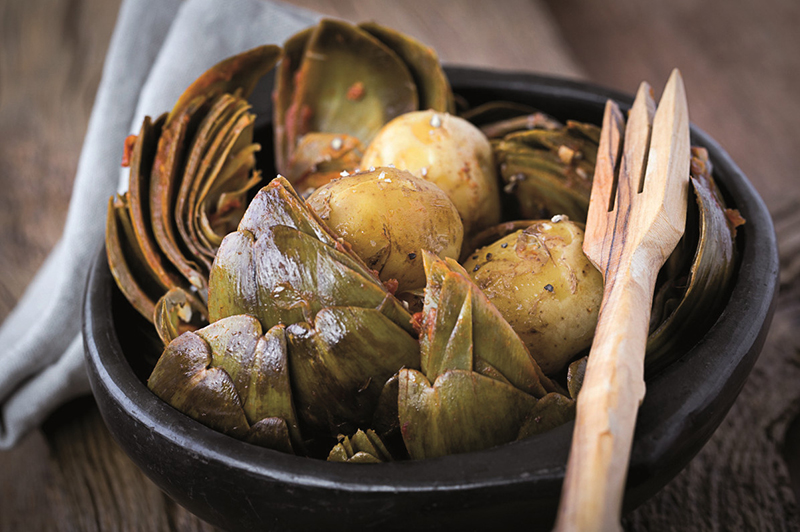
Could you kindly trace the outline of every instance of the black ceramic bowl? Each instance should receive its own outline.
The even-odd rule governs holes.
[[[101,253],[92,270],[85,299],[84,330],[89,376],[101,414],[118,443],[154,482],[179,503],[209,522],[231,530],[288,530],[437,529],[550,528],[557,507],[573,426],[572,422],[540,436],[483,451],[428,460],[372,465],[341,464],[287,455],[241,442],[212,430],[174,410],[146,389],[147,368],[134,361],[154,349],[152,327],[145,326],[118,292]],[[692,128],[692,141],[708,148],[717,180],[732,205],[739,209],[748,222],[739,230],[740,263],[729,301],[713,328],[679,359],[647,381],[647,395],[639,412],[625,501],[630,510],[660,489],[690,461],[719,425],[739,393],[761,349],[773,311],[777,290],[777,248],[771,219],[761,199],[731,158],[705,132]],[[496,99],[525,102],[558,117],[600,123],[605,100],[610,96],[629,106],[631,98],[586,84],[531,75],[450,68],[448,74],[455,91],[473,104]]]

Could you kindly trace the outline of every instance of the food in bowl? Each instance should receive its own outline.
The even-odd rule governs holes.
[[[368,263],[370,256],[329,226],[302,198],[309,190],[295,190],[314,179],[315,189],[346,187],[347,177],[321,184],[334,172],[358,175],[350,155],[325,168],[324,178],[314,171],[326,157],[312,146],[338,149],[351,137],[368,146],[395,112],[375,107],[404,98],[403,108],[419,106],[422,94],[446,94],[429,100],[447,112],[453,99],[437,61],[414,41],[372,26],[372,32],[328,21],[287,41],[278,72],[274,126],[277,164],[311,169],[292,182],[278,176],[249,200],[261,176],[254,166],[251,117],[243,98],[254,83],[237,69],[268,70],[276,57],[273,49],[259,48],[218,64],[190,87],[167,117],[149,123],[132,144],[130,191],[109,210],[108,260],[123,291],[141,313],[153,321],[166,346],[149,384],[162,399],[203,423],[256,444],[313,457],[342,456],[336,449],[362,432],[377,450],[374,459],[424,458],[474,451],[526,437],[570,420],[579,383],[568,383],[562,368],[586,354],[573,345],[570,354],[532,353],[509,321],[463,267],[439,249],[403,250],[406,259],[424,262],[425,290],[392,276],[381,279]],[[524,206],[520,183],[539,181],[553,186],[542,189],[536,208],[559,211],[574,194],[574,176],[592,182],[584,167],[590,155],[591,135],[583,135],[581,148],[559,140],[559,129],[521,141],[514,167],[527,169],[509,177],[499,201],[511,205],[501,216],[513,220]],[[701,305],[725,292],[724,279],[707,288],[697,276],[681,280],[689,266],[735,260],[731,225],[726,226],[730,248],[686,248],[665,281],[661,318],[675,319],[669,309],[682,297],[681,286],[694,286]],[[379,78],[368,78],[374,68],[350,59],[359,55],[346,47],[375,47],[407,71],[418,95],[405,98]],[[519,136],[517,130],[503,127],[503,137],[489,142],[501,176],[509,169],[497,149]],[[401,223],[419,231],[422,218],[404,211]],[[334,98],[322,90],[327,74],[337,72]],[[701,210],[725,213],[720,197],[700,205]],[[331,45],[331,57],[351,58],[331,66],[319,58]],[[697,165],[697,176],[712,184],[709,165]],[[720,240],[710,234],[698,235],[698,241]],[[363,124],[351,118],[363,110]],[[398,207],[393,199],[383,209]]]

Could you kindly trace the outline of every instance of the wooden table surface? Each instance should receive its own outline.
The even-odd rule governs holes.
[[[773,215],[780,243],[782,274],[778,309],[765,348],[739,399],[711,441],[680,475],[652,499],[624,519],[628,530],[800,530],[797,501],[800,494],[800,323],[800,180],[800,4],[791,0],[682,0],[589,2],[580,0],[464,2],[430,0],[357,2],[344,0],[293,0],[295,4],[354,21],[373,19],[408,33],[437,49],[444,62],[581,77],[606,86],[632,93],[643,78],[660,88],[674,65],[681,68],[686,82],[692,121],[715,137],[733,156],[761,194]],[[119,4],[117,0],[0,0],[0,274],[0,321],[7,315],[61,233],[81,145]],[[65,405],[12,450],[0,452],[0,530],[213,530],[211,526],[188,513],[162,494],[127,458],[110,437],[90,396]]]

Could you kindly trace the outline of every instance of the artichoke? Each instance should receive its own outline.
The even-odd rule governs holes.
[[[349,247],[330,231],[283,178],[276,178],[256,195],[244,215],[237,231],[228,235],[221,244],[209,278],[209,315],[212,322],[236,315],[253,315],[263,327],[285,326],[293,395],[301,423],[312,433],[335,437],[338,433],[350,433],[369,425],[385,384],[401,367],[419,367],[419,349],[409,314]]]
[[[562,388],[543,374],[523,343],[482,292],[474,285],[465,271],[452,259],[442,260],[429,253],[424,253],[428,282],[425,292],[425,303],[420,319],[420,346],[421,370],[403,368],[399,373],[398,414],[404,442],[411,458],[418,459],[479,450],[518,439],[521,430],[530,420],[541,416],[540,400],[552,393],[563,396]],[[563,406],[560,401],[552,401],[556,408]]]
[[[279,172],[302,191],[305,187],[323,184],[325,179],[337,176],[335,170],[354,170],[356,166],[345,156],[338,154],[346,145],[351,147],[344,154],[367,146],[382,126],[396,116],[419,109],[454,110],[453,98],[448,81],[434,52],[414,39],[384,27],[371,23],[354,26],[341,21],[324,19],[317,25],[293,36],[284,44],[285,56],[279,68],[276,79],[274,116],[276,165]],[[329,151],[333,148],[336,153],[328,160],[320,149]],[[315,172],[324,173],[327,177],[313,176]],[[334,134],[320,137],[316,134]]]
[[[506,184],[505,191],[514,195],[518,202],[521,217],[527,219],[543,219],[562,214],[575,221],[585,221],[587,212],[599,139],[600,129],[594,125],[570,121],[561,129],[532,129],[508,133],[502,139],[493,141],[494,152],[501,176]]]
[[[327,459],[329,461],[355,463],[377,463],[391,461],[391,456],[385,445],[377,434],[373,430],[369,429],[365,432],[359,429],[353,437],[343,436],[339,436],[339,441],[331,451]]]
[[[183,307],[183,312],[173,312],[168,318],[163,309],[159,311],[160,333],[168,338],[178,329],[177,322],[186,316],[185,309],[192,308],[205,318],[208,272],[222,237],[235,228],[247,202],[248,191],[260,181],[260,174],[254,170],[255,153],[260,147],[252,142],[254,117],[244,97],[252,90],[256,82],[277,64],[281,52],[278,46],[262,46],[221,62],[207,71],[183,93],[170,113],[154,121],[146,117],[138,135],[126,141],[126,161],[130,167],[128,192],[109,200],[106,236],[106,247],[110,268],[120,289],[136,309],[152,323],[157,303],[171,289],[181,290],[188,306],[178,307],[164,303],[173,311]],[[176,326],[175,331],[168,331],[168,321]]]
[[[692,151],[690,182],[695,195],[695,207],[690,203],[684,237],[660,273],[651,320],[651,331],[647,343],[646,368],[650,373],[661,369],[679,353],[692,345],[717,318],[726,301],[736,265],[737,256],[735,239],[737,226],[745,222],[736,210],[728,209],[723,198],[712,177],[712,164],[705,149],[694,147]]]
[[[287,452],[304,449],[292,398],[287,362],[288,356],[285,328],[277,325],[262,335],[262,327],[256,319],[245,315],[226,318],[193,332],[186,332],[171,342],[159,359],[148,381],[148,386],[154,393],[180,411],[214,429],[259,445]]]

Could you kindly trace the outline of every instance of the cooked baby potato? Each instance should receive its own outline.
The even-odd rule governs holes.
[[[458,258],[463,238],[463,226],[457,210],[446,194],[435,185],[396,168],[380,167],[372,171],[358,173],[335,180],[319,188],[306,201],[332,229],[348,242],[369,267],[377,271],[382,281],[397,279],[399,292],[425,287],[425,277],[421,250],[427,250],[441,257]]]
[[[466,236],[499,222],[501,206],[496,172],[490,143],[482,132],[468,121],[446,113],[428,110],[404,114],[392,120],[381,129],[366,150],[360,164],[361,169],[393,165],[439,186],[450,198],[458,210],[463,222]]]
[[[603,291],[602,276],[583,254],[582,245],[584,233],[582,226],[557,216],[550,220],[536,221],[526,228],[518,230],[474,252],[464,263],[464,267],[525,343],[543,371],[549,375],[558,371],[578,353],[591,345]]]

